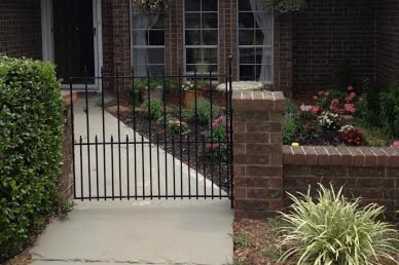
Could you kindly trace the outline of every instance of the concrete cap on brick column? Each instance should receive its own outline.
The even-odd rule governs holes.
[[[278,91],[233,91],[233,105],[235,110],[244,111],[244,112],[251,111],[266,111],[283,112],[285,108],[285,98],[282,92]]]

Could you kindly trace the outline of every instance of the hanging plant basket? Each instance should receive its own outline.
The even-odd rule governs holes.
[[[133,0],[133,2],[134,6],[138,8],[144,12],[149,13],[157,12],[163,10],[165,10],[167,7],[167,0]]]
[[[302,10],[306,7],[307,1],[308,0],[263,0],[265,1],[267,6],[280,13],[287,13],[298,12]]]

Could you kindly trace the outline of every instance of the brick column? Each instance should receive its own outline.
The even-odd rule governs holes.
[[[112,12],[113,26],[112,30],[113,36],[113,72],[117,72],[120,74],[131,74],[131,57],[130,34],[130,9],[129,0],[112,0]]]
[[[253,92],[234,92],[233,96],[234,118],[233,132],[234,146],[234,196],[235,218],[263,218],[268,215],[272,214],[283,207],[283,176],[282,141],[282,118],[285,100],[282,92],[261,91]]]

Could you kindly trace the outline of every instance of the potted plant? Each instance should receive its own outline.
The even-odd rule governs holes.
[[[194,88],[196,88],[196,84],[192,81],[187,81],[182,84],[183,98],[183,103],[185,107],[191,108],[193,105],[195,101],[196,95],[198,98],[198,93],[197,95],[195,94],[199,92]]]
[[[134,6],[140,9],[144,12],[147,13],[151,13],[158,12],[167,8],[167,0],[133,0],[133,2]]]

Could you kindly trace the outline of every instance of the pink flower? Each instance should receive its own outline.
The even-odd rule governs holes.
[[[348,86],[347,89],[349,92],[354,91],[355,90],[353,86]]]
[[[391,147],[395,148],[399,148],[399,140],[395,140],[392,144]]]
[[[339,99],[333,99],[331,102],[330,106],[330,110],[335,113],[341,113],[343,112],[341,108],[340,107],[340,103]]]
[[[345,103],[344,108],[347,113],[351,113],[352,114],[356,112],[356,108],[355,108],[354,104],[346,104]]]
[[[349,103],[353,102],[353,99],[358,95],[354,92],[353,92],[349,93],[349,94],[345,99],[346,102]]]
[[[325,95],[325,92],[322,90],[318,92],[318,95],[321,96]]]
[[[217,128],[223,124],[224,122],[224,118],[225,117],[221,116],[219,117],[212,122],[212,128]]]
[[[321,109],[319,106],[312,106],[311,110],[309,111],[315,114],[317,114],[321,113],[322,110]]]
[[[318,100],[318,96],[313,96],[313,100]]]
[[[207,149],[211,151],[216,150],[219,146],[219,144],[214,143],[212,144],[207,144]]]

